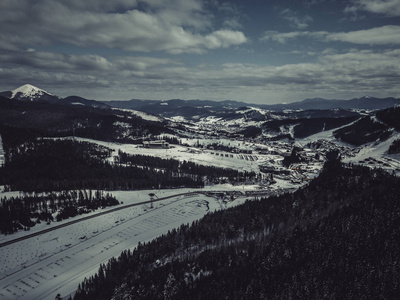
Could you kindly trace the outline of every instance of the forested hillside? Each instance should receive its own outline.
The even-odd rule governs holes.
[[[263,124],[263,129],[271,131],[279,132],[281,127],[288,127],[293,126],[293,138],[303,138],[322,131],[326,130],[330,130],[350,123],[356,120],[359,116],[348,116],[344,117],[309,118],[292,119],[276,120],[269,121]]]
[[[159,134],[163,132],[170,132],[164,123],[145,120],[128,112],[83,106],[79,106],[52,104],[45,102],[24,102],[0,97],[0,132],[5,147],[16,145],[33,139],[36,137],[45,137],[76,136],[108,141],[115,141],[132,143],[135,139],[142,138],[144,134]]]
[[[203,219],[190,225],[185,225],[147,244],[141,244],[133,251],[126,251],[117,259],[113,259],[100,267],[98,274],[80,284],[74,299],[292,299],[395,299],[400,294],[400,262],[398,258],[400,243],[400,207],[399,203],[400,179],[380,170],[342,164],[336,160],[330,160],[326,165],[320,176],[296,192],[247,202],[243,205],[206,215]]]
[[[399,123],[400,117],[400,107],[392,107],[377,112],[376,115],[378,119],[399,131],[400,131],[400,121]]]
[[[83,190],[77,191],[64,191],[60,193],[53,193],[39,194],[33,193],[15,197],[2,197],[0,200],[0,233],[5,234],[10,234],[20,230],[28,230],[32,227],[43,222],[49,224],[53,221],[60,221],[78,215],[88,213],[101,207],[111,206],[119,204],[116,198],[107,193],[100,191],[95,192]],[[53,216],[55,213],[55,220]]]
[[[359,146],[370,142],[387,140],[391,136],[392,132],[391,128],[385,124],[377,121],[370,117],[364,117],[353,124],[343,128],[339,129],[334,132],[334,136],[338,139],[353,145]]]
[[[28,192],[54,191],[88,189],[124,190],[187,187],[204,187],[204,181],[243,181],[256,177],[255,172],[240,172],[236,170],[211,166],[203,166],[187,161],[181,162],[171,159],[165,159],[141,155],[129,155],[120,151],[115,161],[109,159],[112,151],[106,147],[91,143],[77,141],[69,139],[38,139],[5,149],[5,165],[0,167],[0,185],[5,185],[5,190],[18,190]]]

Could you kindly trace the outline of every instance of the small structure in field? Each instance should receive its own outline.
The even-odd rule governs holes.
[[[169,143],[163,140],[159,140],[155,141],[143,141],[143,147],[145,148],[162,149],[166,149],[170,148],[170,147]]]

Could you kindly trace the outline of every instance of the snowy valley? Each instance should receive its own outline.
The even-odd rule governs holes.
[[[399,107],[389,108],[379,111],[366,109],[274,110],[250,106],[209,108],[199,114],[200,107],[185,108],[185,114],[180,116],[177,111],[166,114],[152,115],[147,112],[125,108],[96,107],[94,103],[80,105],[60,103],[64,100],[47,92],[26,88],[12,92],[11,98],[1,97],[0,130],[1,197],[3,209],[7,199],[49,199],[51,193],[66,197],[58,202],[59,207],[51,209],[49,200],[39,206],[48,213],[48,222],[29,216],[31,222],[24,224],[15,219],[9,233],[0,235],[0,299],[54,299],[58,293],[66,299],[74,294],[82,280],[96,274],[100,266],[127,249],[133,250],[141,243],[149,242],[184,224],[189,224],[212,212],[225,210],[259,198],[293,193],[318,177],[330,156],[335,155],[344,163],[365,166],[373,170],[378,168],[396,176],[400,175],[399,126]],[[101,206],[91,209],[79,206],[77,202],[94,198],[91,194],[100,190],[115,198],[120,204],[113,206]],[[62,203],[82,212],[66,219],[55,221],[63,208]],[[57,101],[36,101],[41,94],[56,97]],[[54,170],[53,161],[60,163],[66,171]],[[37,206],[27,214],[41,213]],[[80,164],[74,165],[73,157],[79,159]],[[23,101],[29,95],[34,101]]]

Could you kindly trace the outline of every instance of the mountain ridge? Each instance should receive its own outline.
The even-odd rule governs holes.
[[[1,96],[11,99],[26,101],[37,101],[42,100],[55,103],[68,104],[75,105],[80,104],[105,108],[110,107],[138,110],[153,114],[159,114],[176,111],[185,107],[190,107],[192,112],[195,109],[213,108],[219,111],[225,109],[236,109],[240,107],[246,107],[250,106],[270,110],[281,111],[291,109],[295,110],[322,109],[336,109],[340,108],[347,109],[360,109],[377,110],[400,105],[400,99],[393,97],[379,98],[366,95],[358,98],[353,98],[348,100],[332,99],[326,99],[318,97],[305,99],[301,101],[293,102],[285,104],[258,104],[232,100],[222,100],[224,101],[192,99],[194,100],[171,99],[167,100],[148,100],[142,99],[120,100],[111,100],[103,101],[91,100],[78,96],[70,96],[63,98],[29,84],[24,85],[11,91],[5,91],[0,93]]]
[[[124,101],[102,101],[114,107],[141,110],[153,113],[167,112],[177,108],[188,107],[205,107],[209,106],[220,109],[226,108],[253,107],[261,108],[267,110],[273,110],[280,111],[289,109],[297,110],[301,109],[305,110],[312,109],[337,109],[341,108],[346,109],[360,109],[377,110],[400,105],[400,99],[393,97],[379,98],[367,96],[365,96],[358,98],[353,98],[348,100],[315,98],[309,98],[299,101],[286,104],[258,104],[232,100],[217,101],[209,100],[182,100],[178,99],[162,100],[147,100],[135,99]]]

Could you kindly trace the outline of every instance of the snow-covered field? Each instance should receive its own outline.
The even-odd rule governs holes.
[[[154,156],[166,159],[175,159],[181,161],[191,161],[201,165],[221,167],[222,168],[229,168],[241,171],[250,171],[259,172],[258,165],[268,160],[272,160],[283,159],[277,155],[263,155],[251,154],[231,153],[215,150],[204,150],[178,145],[172,145],[172,147],[168,149],[160,149],[144,148],[140,145],[111,143],[90,139],[80,138],[76,138],[76,140],[94,143],[107,147],[114,151],[113,156],[119,156],[118,155],[119,150],[129,154],[136,154]],[[109,160],[114,161],[113,157]]]
[[[53,299],[59,292],[63,297],[73,292],[84,278],[93,275],[97,270],[100,263],[106,263],[109,258],[119,255],[123,250],[136,247],[139,242],[149,241],[169,230],[200,218],[209,211],[223,208],[227,205],[216,198],[202,195],[182,196],[154,203],[153,210],[147,205],[136,206],[88,220],[0,248],[0,299]],[[148,191],[133,192],[125,192],[119,191],[114,193],[118,200],[123,201],[124,205],[149,200]],[[156,191],[156,195],[160,197],[183,191]],[[26,234],[26,232],[20,232],[19,234],[6,237],[3,241]],[[236,200],[228,205],[236,205],[244,200]],[[39,226],[33,230],[43,229]]]
[[[218,197],[208,197],[201,194],[195,194],[190,196],[180,196],[154,203],[154,209],[147,205],[141,205],[110,213],[34,237],[0,248],[0,299],[53,299],[59,293],[63,296],[67,296],[75,291],[78,285],[86,277],[94,275],[101,263],[106,263],[111,257],[118,256],[123,250],[135,248],[139,242],[147,242],[182,224],[190,223],[204,216],[207,212],[223,209],[243,203],[248,197],[243,196],[231,201],[224,202]],[[160,198],[172,195],[189,192],[188,188],[178,190],[126,191],[112,192],[124,206],[149,200],[149,193],[153,192]],[[238,191],[242,192],[254,190],[254,186],[215,185],[201,190],[202,192],[209,191]],[[48,228],[54,224],[63,224],[58,222],[51,225],[40,224],[27,232],[22,231],[15,234],[1,237],[0,242],[4,242]],[[275,188],[281,191],[281,186]]]

